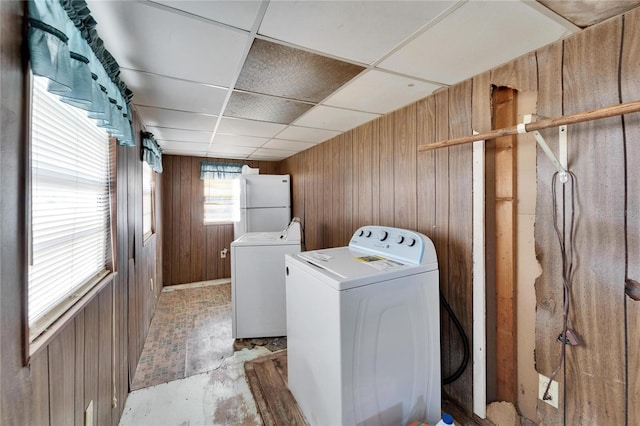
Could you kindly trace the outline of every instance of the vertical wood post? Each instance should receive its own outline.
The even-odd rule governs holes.
[[[495,139],[495,173],[496,255],[496,329],[497,395],[498,400],[516,403],[517,399],[516,313],[516,183],[516,135],[510,135]],[[495,89],[493,94],[494,104],[494,129],[514,125],[516,121],[516,90],[508,88],[501,87]]]

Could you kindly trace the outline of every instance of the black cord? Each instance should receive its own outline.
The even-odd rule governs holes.
[[[450,306],[440,290],[440,300],[443,305],[447,311],[449,315],[460,335],[463,345],[463,359],[460,365],[456,371],[451,375],[445,378],[443,378],[442,383],[446,385],[451,383],[458,379],[463,373],[467,366],[469,361],[470,351],[468,338],[460,322],[452,310]]]
[[[553,223],[560,247],[562,262],[562,275],[564,296],[563,307],[563,326],[560,358],[557,366],[552,373],[550,377],[543,395],[543,401],[552,399],[548,393],[553,380],[560,370],[564,362],[566,355],[566,340],[571,299],[571,287],[573,275],[573,267],[574,249],[573,240],[575,229],[575,196],[576,176],[571,172],[566,172],[570,182],[570,188],[571,214],[567,238],[565,242],[564,234],[560,229],[558,221],[557,194],[556,186],[559,173],[557,172],[553,175],[552,185]],[[563,207],[563,226],[566,212]],[[563,203],[564,201],[564,191],[563,193]]]

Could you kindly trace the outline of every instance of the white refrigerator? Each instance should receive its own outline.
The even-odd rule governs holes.
[[[240,180],[240,198],[239,202],[240,208],[239,220],[234,223],[234,240],[248,232],[276,232],[286,228],[291,220],[290,175],[263,175],[257,174],[255,175],[241,175]]]

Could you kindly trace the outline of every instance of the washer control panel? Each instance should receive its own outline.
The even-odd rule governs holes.
[[[399,228],[371,225],[361,227],[355,231],[349,243],[349,247],[356,250],[374,253],[392,259],[407,263],[416,264],[422,264],[425,251],[425,246],[432,245],[431,241],[423,234],[413,231]]]

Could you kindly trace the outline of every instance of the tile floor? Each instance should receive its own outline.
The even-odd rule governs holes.
[[[129,394],[119,426],[171,425],[261,425],[262,421],[247,382],[243,362],[286,348],[286,339],[256,339],[233,341],[231,329],[231,294],[230,283],[217,281],[166,287],[161,294],[132,384],[132,392]]]
[[[224,359],[234,353],[233,346],[231,315],[231,289],[229,283],[206,282],[194,284],[190,286],[166,287],[161,294],[132,384],[132,391],[201,373],[218,368]]]

